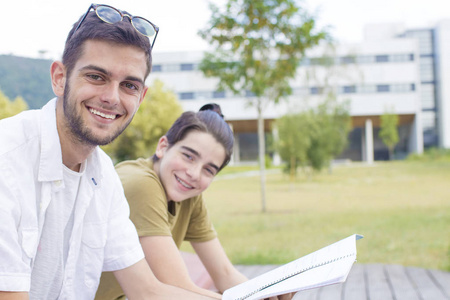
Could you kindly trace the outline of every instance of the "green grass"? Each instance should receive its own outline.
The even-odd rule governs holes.
[[[279,264],[288,262],[355,233],[362,234],[365,238],[357,242],[358,254],[358,263],[380,263],[397,264],[435,269],[450,270],[450,165],[450,161],[438,162],[422,161],[379,162],[371,166],[356,164],[334,168],[332,175],[325,171],[308,179],[301,172],[295,182],[290,182],[288,176],[281,173],[267,175],[267,213],[261,213],[259,177],[242,177],[234,179],[221,179],[221,174],[205,193],[210,214],[221,241],[232,262],[236,264]]]

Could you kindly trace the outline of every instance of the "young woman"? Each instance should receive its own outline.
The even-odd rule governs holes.
[[[152,158],[123,162],[117,165],[116,169],[121,179],[130,208],[130,217],[137,229],[148,263],[158,279],[165,283],[220,299],[220,294],[197,286],[191,279],[179,249],[182,241],[189,241],[220,292],[248,279],[235,269],[222,248],[208,214],[202,194],[209,186],[217,173],[228,164],[232,153],[233,143],[233,135],[227,123],[215,111],[201,111],[196,113],[186,112],[174,123],[165,136],[159,140],[156,151]],[[114,277],[108,273],[103,273],[96,299],[117,299],[123,294]]]

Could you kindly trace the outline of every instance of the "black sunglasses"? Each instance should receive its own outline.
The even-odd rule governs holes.
[[[152,40],[151,45],[152,50],[159,30],[159,27],[155,25],[146,19],[141,17],[133,16],[126,14],[119,10],[111,6],[102,4],[91,4],[89,8],[78,24],[74,32],[75,33],[79,28],[87,16],[90,10],[93,9],[98,17],[103,21],[107,23],[112,24],[122,21],[125,16],[129,18],[133,26],[136,31]]]

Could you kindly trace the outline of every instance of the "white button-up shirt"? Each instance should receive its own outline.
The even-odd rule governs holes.
[[[46,220],[46,210],[53,198],[54,194],[64,187],[61,147],[56,125],[56,99],[53,99],[40,110],[26,111],[14,117],[0,121],[0,291],[30,291],[34,259],[40,248],[39,243],[43,225]],[[135,229],[129,218],[129,209],[121,184],[110,159],[98,146],[86,161],[86,169],[81,179],[74,214],[74,224],[71,235],[62,288],[59,299],[93,299],[95,294],[102,271],[112,271],[125,268],[145,258]]]

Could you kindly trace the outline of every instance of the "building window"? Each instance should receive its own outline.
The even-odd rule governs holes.
[[[425,57],[421,56],[420,61],[420,78],[422,82],[429,82],[434,80],[434,58],[432,57]]]
[[[434,85],[432,84],[425,84],[421,85],[421,97],[422,109],[435,109],[435,100]]]
[[[377,92],[389,92],[390,90],[390,86],[388,85],[377,85],[376,88],[377,88]]]
[[[245,97],[255,97],[255,94],[252,92],[247,90],[245,93]]]
[[[192,92],[186,92],[182,93],[179,93],[179,97],[181,100],[185,100],[194,99],[194,93]]]
[[[353,56],[344,56],[346,57],[341,57],[341,64],[354,64],[356,60],[357,59]]]
[[[371,63],[375,62],[375,57],[371,55],[366,55],[368,56],[358,56],[357,59],[357,63],[363,64],[367,63]]]
[[[190,71],[194,70],[194,65],[190,63],[188,64],[181,64],[180,66],[180,70],[183,71]]]
[[[162,66],[160,65],[153,65],[152,68],[152,72],[161,72],[162,70]]]
[[[323,88],[317,87],[314,87],[310,88],[310,94],[315,95],[322,94],[323,92]]]
[[[214,91],[213,94],[213,98],[225,98],[225,91]]]
[[[356,91],[356,87],[354,86],[344,86],[343,89],[343,93],[347,94],[350,93],[355,93]]]
[[[357,92],[360,93],[375,93],[376,91],[376,87],[373,85],[364,85],[362,86],[358,86],[357,88]]]
[[[376,55],[375,57],[375,61],[378,63],[387,62],[389,61],[389,56],[387,55]]]

